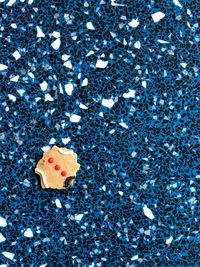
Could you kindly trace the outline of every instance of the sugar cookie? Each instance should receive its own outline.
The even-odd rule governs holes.
[[[49,188],[56,189],[64,189],[65,187],[64,183],[65,183],[66,179],[71,187],[73,185],[74,177],[76,176],[76,172],[80,169],[80,165],[77,162],[77,155],[72,150],[64,148],[60,148],[56,146],[53,146],[52,148],[47,151],[43,153],[43,157],[39,160],[35,169],[35,173],[39,174],[40,176],[41,181],[41,185],[43,189]]]

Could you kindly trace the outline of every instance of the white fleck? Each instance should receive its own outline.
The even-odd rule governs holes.
[[[14,253],[8,252],[6,252],[6,251],[1,253],[7,258],[13,260],[15,255]]]
[[[63,65],[68,68],[71,69],[72,69],[73,66],[72,65],[71,61],[66,61]]]
[[[17,50],[12,54],[15,59],[17,60],[22,56],[20,54]]]
[[[103,68],[107,67],[108,63],[108,61],[103,61],[100,59],[98,60],[97,60],[96,64],[96,68]]]
[[[10,79],[10,81],[17,82],[18,82],[19,78],[19,75],[18,75],[14,76],[14,77]]]
[[[50,146],[44,146],[43,148],[42,146],[42,151],[45,152],[49,150],[50,148]]]
[[[67,138],[62,138],[62,142],[64,145],[68,144],[71,140],[68,136]]]
[[[23,184],[24,186],[29,187],[31,186],[30,182],[26,179],[24,179]],[[27,155],[26,154],[26,156],[27,156]]]
[[[32,228],[27,228],[25,232],[24,231],[24,236],[30,238],[34,237],[33,236],[33,233],[31,229]]]
[[[45,81],[43,81],[40,85],[42,91],[45,91],[47,88],[48,87],[48,83]]]
[[[80,215],[75,215],[75,220],[79,221],[83,218],[84,214],[78,214]]]
[[[154,219],[154,216],[151,210],[145,205],[143,208],[143,211],[146,216],[151,219]]]
[[[162,44],[164,44],[165,42],[165,44],[170,42],[166,41],[159,39],[156,41]]]
[[[132,185],[128,182],[127,182],[124,184],[128,187],[130,187]]]
[[[150,234],[150,230],[148,230],[144,231],[145,236],[146,235],[150,235],[148,236],[152,235]],[[145,189],[145,188],[144,187],[144,189]]]
[[[101,113],[100,111],[99,116],[104,117],[104,115],[102,111]]]
[[[53,37],[58,38],[60,37],[60,32],[55,31],[52,33]]]
[[[130,90],[130,88],[128,93],[124,93],[123,96],[125,98],[134,98],[135,96],[135,90]]]
[[[45,94],[45,101],[53,101],[54,100],[50,94]]]
[[[12,22],[11,27],[16,29],[17,27],[16,23],[13,23]]]
[[[106,186],[104,186],[106,185],[102,186],[102,190],[105,191],[106,191]]]
[[[29,72],[28,74],[33,80],[35,78],[34,74],[31,72]]]
[[[137,154],[137,152],[133,151],[131,155],[133,157],[135,157]]]
[[[37,103],[41,98],[39,97],[37,97],[35,99]]]
[[[56,198],[55,203],[57,207],[58,208],[62,208],[62,205],[59,199],[57,199]]]
[[[60,93],[63,94],[63,89],[61,84],[59,84]]]
[[[32,4],[34,0],[29,0],[28,3],[29,4],[31,5]]]
[[[190,15],[191,15],[191,12],[188,8],[187,10],[187,14]]]
[[[142,85],[145,89],[147,85],[146,81],[142,81]]]
[[[152,18],[155,23],[159,22],[159,21],[165,17],[165,14],[164,13],[159,11],[160,12],[157,12],[153,14],[152,13]]]
[[[56,50],[58,50],[60,46],[61,42],[59,37],[58,39],[57,39],[50,45]]]
[[[187,63],[182,62],[182,63],[179,64],[184,68],[185,68],[187,67]]]
[[[87,57],[91,55],[94,54],[94,51],[90,50],[92,51],[90,51],[86,54],[86,58]]]
[[[17,1],[15,0],[10,0],[7,4],[7,6],[11,6]]]
[[[170,238],[166,240],[166,243],[167,245],[171,244],[172,240],[173,242],[173,237],[171,236]]]
[[[56,139],[52,137],[49,142],[49,144],[55,144],[56,140]]]
[[[135,28],[141,23],[137,20],[139,19],[132,19],[132,21],[128,23],[129,26],[133,28]]]
[[[118,191],[118,192],[122,197],[124,193],[122,191]]]
[[[37,32],[37,36],[38,38],[43,37],[45,37],[45,35],[42,30],[39,26],[36,26]]]
[[[16,101],[16,97],[14,95],[10,94],[8,94],[9,99],[13,101],[14,103]]]
[[[71,34],[71,38],[76,41],[77,37],[77,35],[75,35]]]
[[[112,106],[113,106],[115,102],[114,103],[113,99],[103,99],[102,101],[102,105],[108,107],[108,108],[112,108]]]
[[[38,267],[44,267],[48,264],[43,264]]]
[[[81,86],[83,87],[88,85],[88,79],[86,77],[83,81]]]
[[[164,105],[164,100],[162,99],[158,102],[162,105]]]
[[[115,3],[115,0],[111,0],[111,5],[114,6],[124,6],[124,4],[121,4]]]
[[[132,257],[131,260],[137,260],[139,258],[138,255],[136,255]]]
[[[6,70],[8,67],[6,65],[2,64],[0,64],[0,71]]]
[[[115,133],[116,130],[114,129],[112,129],[108,132],[111,134]]]
[[[63,61],[67,61],[70,57],[70,55],[68,55],[64,54],[63,56],[62,54],[62,59]]]
[[[122,122],[118,124],[124,128],[128,129],[128,126],[123,122]]]
[[[70,82],[69,84],[64,85],[65,89],[65,91],[68,95],[72,95],[73,90],[73,86]]]
[[[68,203],[64,206],[68,209],[72,208],[71,207]]]
[[[182,6],[179,1],[180,0],[173,0],[174,4],[182,8]]]
[[[82,109],[87,109],[89,108],[85,105],[81,103],[80,102],[79,107]]]
[[[94,30],[95,30],[94,26],[93,26],[92,22],[87,22],[86,27],[87,25],[87,29]]]
[[[141,45],[140,41],[136,41],[134,44],[134,46],[136,49],[140,49],[141,47]]]
[[[5,241],[6,239],[0,232],[0,243]]]
[[[0,264],[0,267],[7,267],[7,265],[5,264]],[[2,0],[0,0],[1,3]],[[3,1],[4,1],[5,0],[3,0]]]
[[[76,123],[80,121],[81,117],[81,116],[74,114],[70,117],[70,121],[73,122],[75,122]]]

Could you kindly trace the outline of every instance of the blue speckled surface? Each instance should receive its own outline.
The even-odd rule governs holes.
[[[13,266],[35,267],[78,266],[82,267],[184,266],[191,267],[199,265],[198,220],[199,216],[198,195],[198,155],[199,135],[198,44],[199,40],[197,19],[200,6],[198,0],[150,1],[135,0],[111,1],[104,0],[82,1],[38,1],[34,0],[18,1],[6,1],[0,0],[0,66],[1,130],[0,138],[1,142],[0,219],[0,267]],[[41,189],[38,178],[34,173],[34,167],[42,155],[43,151],[54,144],[61,146],[65,146],[76,151],[81,167],[74,186],[63,191]]]

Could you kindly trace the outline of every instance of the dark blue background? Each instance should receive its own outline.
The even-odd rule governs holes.
[[[90,0],[84,5],[84,1],[46,1],[18,2],[11,6],[7,5],[8,1],[0,4],[0,63],[9,67],[0,73],[1,121],[1,145],[0,216],[7,220],[7,226],[0,229],[6,240],[0,243],[0,263],[9,266],[39,266],[43,264],[47,266],[107,266],[112,267],[127,266],[198,266],[198,227],[199,207],[197,203],[198,186],[197,179],[199,118],[198,87],[198,43],[199,39],[197,19],[199,8],[198,0],[179,0],[182,7],[175,5],[173,1],[153,1],[131,0],[117,1],[125,6],[113,6],[110,1]],[[42,155],[42,148],[48,145],[52,137],[56,139],[56,145],[63,146],[62,139],[68,137],[72,140],[65,146],[76,151],[81,166],[74,186],[65,190],[42,190],[38,178],[34,173],[34,167]],[[61,45],[57,51],[51,45],[56,39],[50,34],[54,31],[60,32]],[[159,11],[165,13],[165,17],[158,22],[154,22],[151,15]],[[65,67],[62,58],[63,54],[70,55],[72,69]],[[116,102],[111,109],[102,105],[102,99],[112,99]],[[82,119],[77,123],[72,123],[66,113],[79,115]],[[143,211],[144,204],[153,212],[154,219],[147,218]],[[108,62],[107,68],[96,68],[96,63],[99,58]],[[74,89],[71,96],[66,93],[64,85],[72,82]],[[135,98],[124,98],[123,94],[128,92],[135,89]],[[140,23],[135,29],[127,25],[133,19],[137,19]],[[1,253],[7,251],[15,254],[13,261],[8,259]],[[30,227],[33,233],[33,238],[24,237],[24,231]],[[40,27],[45,35],[45,38],[38,38],[36,26]],[[48,84],[46,91],[42,91],[40,85],[45,80]],[[86,22],[92,22],[95,30],[86,29]],[[21,56],[17,61],[12,55],[17,49]],[[56,208],[55,199],[60,199],[63,208]],[[49,93],[54,101],[45,101],[45,93]],[[135,41],[140,41],[141,49],[134,48]],[[88,78],[88,86],[81,86],[84,78]],[[82,220],[77,221],[74,216],[83,214]],[[19,75],[18,82],[11,81],[12,77]],[[67,24],[66,18],[68,13],[72,24]],[[16,102],[9,98],[8,94],[16,96]],[[86,105],[88,109],[79,108],[80,103]],[[167,245],[165,241],[173,237],[171,244]],[[128,128],[121,127],[120,122],[125,122]],[[87,53],[92,50],[95,54],[86,57]],[[10,27],[11,23],[16,23],[17,28]],[[19,94],[18,90],[24,90],[23,96]],[[142,81],[146,81],[147,87],[142,86]],[[163,40],[168,42],[159,44],[158,40]],[[187,67],[182,67],[180,63],[187,63]],[[30,77],[30,71],[34,76]]]

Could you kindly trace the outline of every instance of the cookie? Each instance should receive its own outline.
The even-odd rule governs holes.
[[[80,169],[80,165],[77,162],[77,155],[72,150],[64,148],[60,148],[54,145],[51,149],[43,153],[43,157],[39,160],[35,169],[35,173],[40,174],[41,186],[44,189],[48,188],[57,189],[64,189],[65,187],[65,181],[67,180],[70,186],[74,185],[73,184],[74,178],[76,176],[76,172]]]

